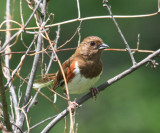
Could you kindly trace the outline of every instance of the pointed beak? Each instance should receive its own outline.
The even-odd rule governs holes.
[[[105,49],[110,47],[106,44],[104,43],[103,43],[99,46],[99,50]]]

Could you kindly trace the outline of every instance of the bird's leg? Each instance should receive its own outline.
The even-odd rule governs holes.
[[[90,91],[92,95],[92,100],[93,98],[96,102],[97,93],[98,94],[99,92],[98,88],[91,88]]]

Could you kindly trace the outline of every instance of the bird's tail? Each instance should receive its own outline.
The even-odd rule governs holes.
[[[42,88],[53,84],[55,78],[55,74],[49,74],[45,75],[45,77],[40,79],[35,80],[34,85],[33,83],[33,88]]]

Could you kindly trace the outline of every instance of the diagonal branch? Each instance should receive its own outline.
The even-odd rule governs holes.
[[[99,91],[99,92],[106,89],[108,87],[114,83],[128,75],[133,72],[137,69],[142,66],[153,58],[159,55],[160,53],[160,49],[158,49],[158,50],[151,54],[141,61],[133,66],[126,70],[114,77],[105,82],[99,86],[97,87]],[[66,109],[62,111],[62,112],[58,114],[56,118],[55,118],[43,129],[41,133],[46,133],[50,131],[53,126],[57,123],[69,113],[69,108],[66,108]],[[88,93],[76,101],[78,105],[79,104],[80,105],[85,102],[90,98],[92,97],[92,94],[90,93]]]
[[[136,62],[132,53],[129,45],[122,32],[117,22],[112,13],[111,9],[108,5],[107,2],[108,4],[108,0],[104,0],[104,2],[103,6],[107,8],[109,12],[109,14],[110,14],[113,21],[119,33],[125,44],[131,58],[133,66],[134,64],[135,66]]]
[[[49,117],[39,122],[31,127],[30,126],[30,130],[31,130],[44,123],[47,121],[52,119],[56,117],[57,116],[53,116]],[[24,133],[29,133],[26,131],[24,131]]]

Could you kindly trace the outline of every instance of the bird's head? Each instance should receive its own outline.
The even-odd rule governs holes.
[[[88,56],[90,58],[100,57],[103,50],[109,47],[107,44],[103,43],[102,39],[96,36],[89,36],[85,38],[80,44],[76,51],[76,54],[79,54],[84,56]]]

